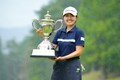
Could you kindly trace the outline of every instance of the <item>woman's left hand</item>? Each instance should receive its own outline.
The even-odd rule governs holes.
[[[65,60],[65,57],[62,57],[60,56],[55,59],[56,61],[59,60]]]

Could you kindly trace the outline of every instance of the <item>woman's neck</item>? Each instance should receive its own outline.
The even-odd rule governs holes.
[[[74,26],[75,25],[71,26],[67,26],[66,32],[67,31],[68,33]]]

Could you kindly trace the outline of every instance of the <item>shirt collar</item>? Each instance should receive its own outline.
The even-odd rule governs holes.
[[[76,30],[77,29],[76,25],[68,32],[72,32]],[[66,32],[67,26],[61,30],[64,32]]]

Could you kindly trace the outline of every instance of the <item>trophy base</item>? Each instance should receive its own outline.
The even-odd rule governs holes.
[[[31,56],[32,57],[42,57],[53,58],[57,57],[55,55],[55,51],[53,50],[43,50],[37,49],[33,49]]]

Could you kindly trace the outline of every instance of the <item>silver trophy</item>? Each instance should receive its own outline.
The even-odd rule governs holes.
[[[50,16],[49,11],[47,11],[47,13],[44,17],[44,19],[39,20],[35,19],[33,20],[32,25],[34,28],[34,29],[38,30],[36,29],[41,28],[43,33],[43,36],[44,40],[38,45],[37,49],[33,49],[31,57],[55,57],[55,51],[52,46],[52,44],[49,39],[49,38],[52,33],[57,31],[62,28],[63,24],[62,19],[59,19],[55,21],[51,19],[51,14]],[[60,27],[57,26],[57,24],[59,24],[60,22]]]

